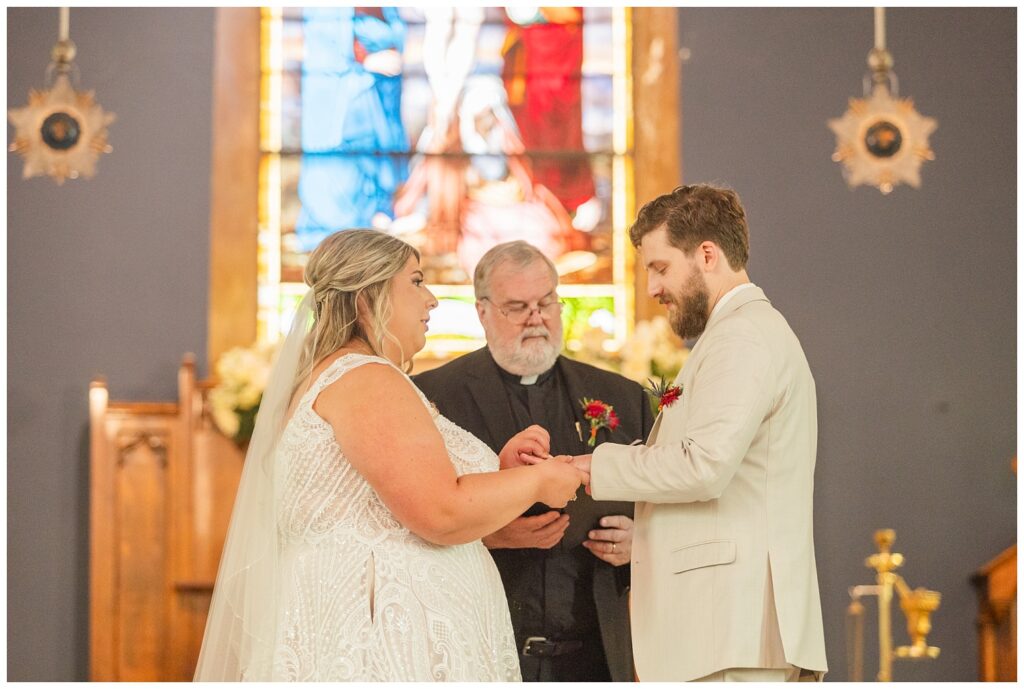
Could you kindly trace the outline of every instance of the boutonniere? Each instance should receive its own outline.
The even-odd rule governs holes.
[[[585,397],[579,400],[584,412],[584,418],[590,422],[590,435],[587,443],[589,447],[595,447],[598,430],[604,427],[614,431],[619,425],[620,421],[612,406],[599,400],[590,399]]]
[[[681,397],[683,390],[683,386],[673,385],[668,384],[664,377],[660,377],[656,384],[652,379],[648,379],[649,386],[645,388],[646,392],[659,403],[657,410],[660,413],[663,409],[672,405]]]

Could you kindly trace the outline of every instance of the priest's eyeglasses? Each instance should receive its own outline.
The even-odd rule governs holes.
[[[502,306],[494,303],[489,297],[480,297],[480,301],[490,301],[512,325],[524,325],[530,318],[534,311],[538,312],[542,318],[549,320],[557,317],[562,313],[563,303],[557,298],[537,302],[535,307],[523,302],[510,302]]]

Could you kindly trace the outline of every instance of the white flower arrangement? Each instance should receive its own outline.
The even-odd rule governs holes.
[[[657,316],[650,320],[637,323],[633,334],[623,347],[621,355],[621,371],[623,375],[642,384],[652,378],[656,380],[662,377],[669,381],[673,380],[685,363],[690,351],[672,330],[667,318],[663,316]]]
[[[672,330],[665,316],[657,316],[650,320],[638,322],[631,337],[626,341],[618,352],[609,352],[605,346],[607,335],[599,328],[590,328],[583,335],[579,343],[579,348],[573,351],[574,358],[616,372],[643,385],[649,381],[664,378],[668,381],[673,380],[686,361],[690,351]]]
[[[277,347],[265,344],[248,347],[236,347],[227,351],[218,360],[214,369],[219,383],[210,391],[208,398],[212,417],[219,430],[240,445],[244,445],[252,435],[256,415],[270,373],[271,363]]]

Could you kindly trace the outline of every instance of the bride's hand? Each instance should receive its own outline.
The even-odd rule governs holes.
[[[499,454],[500,468],[505,469],[535,463],[548,458],[550,449],[550,437],[548,432],[539,425],[532,425],[513,436],[505,445]]]
[[[554,457],[552,461],[543,461],[536,466],[536,470],[542,473],[537,497],[537,501],[556,508],[564,507],[568,502],[576,498],[576,493],[584,478],[584,474],[567,462]]]

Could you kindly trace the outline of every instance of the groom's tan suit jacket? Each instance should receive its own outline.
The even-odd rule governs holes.
[[[815,384],[800,344],[784,318],[771,305],[760,288],[751,286],[733,295],[711,318],[674,383],[683,386],[682,398],[662,411],[645,445],[601,444],[593,454],[591,491],[596,500],[636,500],[632,564],[631,619],[635,665],[641,681],[681,681],[699,678],[726,668],[798,667],[820,672],[827,670],[813,540],[812,501],[817,435]]]

